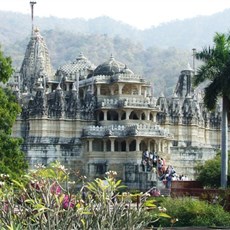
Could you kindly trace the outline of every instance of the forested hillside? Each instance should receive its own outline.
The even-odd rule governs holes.
[[[154,91],[156,95],[162,92],[168,95],[172,93],[181,70],[186,69],[189,62],[192,66],[192,48],[200,48],[211,43],[215,32],[228,32],[230,27],[228,22],[230,21],[230,9],[223,12],[212,16],[198,17],[181,21],[175,21],[142,31],[121,22],[112,19],[108,17],[101,17],[89,20],[81,19],[61,19],[53,17],[45,18],[35,17],[35,23],[40,29],[49,49],[52,63],[55,69],[67,62],[74,61],[81,51],[87,57],[96,65],[100,64],[108,59],[111,54],[118,60],[128,65],[135,73],[140,74],[148,78],[152,83],[154,87]],[[19,69],[24,55],[26,46],[29,40],[31,29],[31,25],[30,16],[17,13],[3,12],[0,11],[0,43],[6,54],[11,56],[14,62],[15,67]]]

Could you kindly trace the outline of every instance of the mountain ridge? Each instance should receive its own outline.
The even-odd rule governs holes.
[[[52,63],[56,69],[65,63],[73,61],[81,52],[93,62],[99,64],[107,60],[112,53],[115,58],[128,65],[135,73],[143,75],[154,84],[156,94],[163,92],[167,95],[172,94],[176,82],[181,70],[186,67],[188,63],[192,64],[192,49],[195,48],[199,49],[212,44],[212,39],[216,31],[225,33],[229,31],[230,9],[210,16],[200,16],[192,19],[178,20],[160,25],[149,29],[139,30],[129,25],[106,16],[99,17],[94,19],[62,19],[54,17],[43,18],[35,17],[34,25],[39,27],[49,49]],[[12,57],[15,68],[19,69],[30,37],[32,28],[30,15],[0,11],[0,43],[5,53]]]

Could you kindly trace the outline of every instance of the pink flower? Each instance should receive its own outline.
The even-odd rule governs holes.
[[[50,191],[52,194],[59,195],[61,194],[62,190],[60,186],[60,185],[57,184],[57,182],[54,182],[51,186]]]
[[[69,207],[72,208],[75,206],[74,200],[72,199],[70,199],[69,195],[64,195],[64,199],[63,200],[62,205],[64,209],[68,209]]]

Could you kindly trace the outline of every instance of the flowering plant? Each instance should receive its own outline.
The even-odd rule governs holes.
[[[138,209],[133,206],[127,206],[127,200],[121,200],[118,202],[114,202],[116,195],[123,186],[121,180],[116,180],[116,172],[112,171],[106,172],[104,180],[97,178],[91,182],[87,182],[84,176],[78,177],[77,183],[69,181],[69,173],[67,169],[58,162],[55,162],[46,167],[39,165],[33,170],[23,176],[23,180],[18,181],[12,180],[6,176],[0,176],[0,229],[65,229],[69,230],[78,229],[138,229],[148,224],[152,219],[152,215],[146,211],[142,211],[146,208],[141,205]],[[77,184],[81,189],[76,189]]]

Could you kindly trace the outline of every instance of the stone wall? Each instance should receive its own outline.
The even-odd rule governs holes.
[[[217,149],[206,147],[194,147],[190,146],[192,147],[172,147],[171,149],[170,160],[170,164],[172,164],[175,169],[177,174],[179,175],[183,175],[188,176],[190,180],[194,180],[196,177],[196,172],[194,168],[197,164],[198,163],[203,163],[207,160],[214,158],[216,154],[217,150]]]

